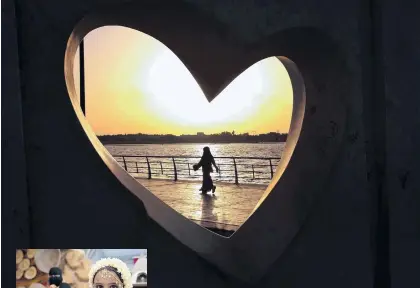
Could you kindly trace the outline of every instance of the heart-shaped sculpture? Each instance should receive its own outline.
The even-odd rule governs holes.
[[[242,73],[211,102],[207,101],[200,88],[181,61],[163,44],[149,36],[135,30],[123,27],[104,27],[91,32],[84,40],[84,56],[87,69],[86,81],[88,103],[87,118],[95,131],[101,141],[123,168],[163,201],[186,217],[208,228],[225,229],[222,235],[229,235],[245,222],[257,203],[274,173],[285,143],[258,144],[257,141],[285,141],[286,135],[272,134],[256,136],[241,133],[256,131],[260,134],[275,131],[289,131],[292,106],[292,87],[286,70],[279,60],[273,57],[258,62]],[[215,164],[219,169],[212,174],[215,191],[208,187],[209,194],[199,192],[201,183],[182,180],[201,180],[201,172],[193,171],[193,165],[199,162],[203,147],[208,145],[215,159]],[[216,133],[224,131],[234,131],[233,135],[226,132],[222,135],[204,136],[139,136],[138,132],[149,134],[196,134],[197,132]],[[76,87],[79,87],[79,58],[75,58]],[[110,136],[109,134],[124,134],[124,136]],[[143,144],[147,145],[121,145],[120,144]]]
[[[347,97],[345,63],[339,49],[330,38],[318,30],[310,28],[294,28],[279,32],[255,45],[247,45],[234,38],[227,30],[214,30],[210,27],[222,27],[192,10],[180,24],[175,25],[177,18],[168,7],[162,8],[152,4],[147,9],[138,7],[139,3],[131,3],[89,15],[79,23],[70,37],[65,57],[65,71],[66,83],[73,106],[84,130],[101,158],[118,179],[143,202],[150,216],[177,239],[222,270],[243,280],[251,282],[262,277],[274,261],[280,257],[300,229],[315,199],[325,187],[345,128],[345,106],[342,99]],[[106,25],[121,25],[147,33],[164,43],[177,54],[189,69],[210,101],[239,74],[252,64],[267,57],[283,55],[288,57],[278,57],[288,71],[293,87],[293,113],[287,143],[275,175],[254,212],[232,237],[226,238],[211,232],[185,218],[165,204],[122,169],[100,142],[84,117],[79,105],[73,75],[73,63],[78,45],[85,35],[94,29]],[[209,46],[214,54],[203,57],[203,51],[209,51]],[[165,27],[172,27],[169,33]]]

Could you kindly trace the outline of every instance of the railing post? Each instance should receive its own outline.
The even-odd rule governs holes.
[[[163,176],[163,169],[162,162],[160,160],[161,173]]]
[[[254,165],[252,165],[253,181],[255,178]]]
[[[137,160],[135,163],[136,167],[136,169],[137,175],[139,173],[138,164]]]
[[[174,167],[174,180],[177,181],[177,172],[176,165],[174,157],[172,157],[172,159]]]
[[[271,179],[273,178],[273,168],[271,159],[269,159],[270,165]]]
[[[147,164],[148,170],[148,179],[151,179],[152,175],[151,177],[151,169],[148,157],[146,157]]]
[[[191,175],[190,168],[190,163],[186,163],[188,164],[188,168],[189,176]]]
[[[124,168],[128,173],[126,161],[124,156],[122,156],[124,165]]]
[[[235,184],[238,184],[238,175],[236,161],[234,157],[231,159],[233,159],[234,165],[235,179]]]

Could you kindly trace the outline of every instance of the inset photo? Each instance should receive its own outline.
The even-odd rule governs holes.
[[[118,288],[147,287],[147,249],[16,249],[16,288]]]

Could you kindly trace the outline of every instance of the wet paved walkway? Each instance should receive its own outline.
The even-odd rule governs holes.
[[[228,183],[214,182],[217,187],[214,196],[210,192],[206,194],[202,194],[199,190],[201,186],[201,182],[180,180],[175,182],[171,180],[152,180],[137,178],[140,183],[152,192],[163,201],[184,216],[192,220],[205,227],[232,230],[236,230],[248,217],[255,207],[265,190],[267,185],[245,184],[236,185]]]

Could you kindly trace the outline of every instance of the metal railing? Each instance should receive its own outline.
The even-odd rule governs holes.
[[[193,165],[199,162],[201,157],[195,156],[157,156],[113,155],[118,162],[126,171],[134,176],[141,177],[147,177],[147,179],[158,178],[158,179],[169,178],[176,181],[182,178],[187,179],[192,179],[202,177],[201,169],[194,172]],[[281,158],[267,157],[214,157],[217,165],[219,169],[219,173],[214,173],[212,177],[216,180],[229,182],[233,182],[239,185],[240,179],[247,183],[268,181],[272,179],[278,163]]]

